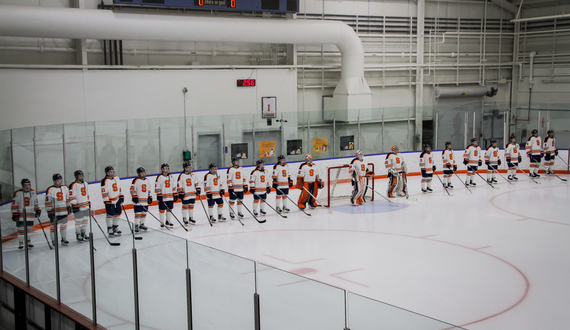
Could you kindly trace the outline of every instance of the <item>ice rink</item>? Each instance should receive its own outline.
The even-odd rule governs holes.
[[[239,292],[253,290],[252,262],[233,257],[223,251],[270,266],[258,266],[258,288],[262,304],[281,304],[280,309],[311,308],[313,296],[334,296],[338,293],[304,279],[307,278],[470,329],[484,330],[515,329],[566,329],[570,323],[570,221],[570,187],[556,177],[540,177],[538,185],[519,173],[519,181],[511,185],[500,177],[495,190],[476,177],[477,186],[470,193],[455,176],[452,196],[448,196],[435,176],[433,183],[434,193],[421,194],[419,176],[409,177],[410,195],[418,201],[396,198],[393,205],[382,198],[358,207],[351,207],[348,200],[334,200],[330,210],[319,208],[306,211],[313,215],[307,216],[294,208],[283,219],[267,207],[266,224],[259,224],[245,211],[244,226],[229,219],[227,205],[224,213],[229,221],[210,227],[200,204],[196,204],[195,219],[199,222],[187,233],[176,223],[172,234],[221,251],[216,251],[197,244],[188,244],[189,264],[196,287],[193,291],[194,322],[202,325],[196,329],[252,329],[251,296],[244,301],[238,299]],[[146,329],[180,329],[185,327],[185,241],[170,235],[151,231],[141,234],[144,240],[136,241],[141,293],[141,321]],[[122,237],[111,240],[122,243],[121,247],[110,247],[93,224],[96,235],[97,298],[99,322],[110,329],[132,329],[132,239],[126,223],[121,223]],[[69,246],[60,248],[62,263],[62,301],[90,317],[91,300],[88,243],[76,243],[72,222],[68,230]],[[53,254],[47,247],[41,231],[35,231],[32,237],[36,247],[30,252],[33,286],[54,295]],[[299,326],[296,321],[310,326],[311,322],[292,311],[290,317],[271,316],[261,311],[262,329],[330,329],[326,323],[344,315],[341,307],[334,305],[317,315],[331,314],[330,319],[309,327]],[[23,252],[16,249],[16,240],[4,244],[4,267],[23,278]],[[387,179],[377,179],[377,191],[385,195]],[[156,220],[149,216],[145,224],[162,232]],[[285,297],[293,293],[301,299],[288,301]],[[352,323],[350,329],[373,329]],[[181,219],[180,203],[176,203],[175,214]],[[348,190],[351,184],[341,184],[338,189]],[[249,194],[245,201],[251,209],[252,198]],[[291,197],[296,201],[299,191],[293,190]],[[274,191],[267,200],[274,206]],[[158,208],[152,207],[151,212],[158,216]],[[134,219],[133,211],[128,210],[129,219]],[[167,321],[154,315],[168,315]],[[99,223],[104,224],[104,216],[98,216]],[[268,296],[284,298],[272,301]],[[371,320],[379,315],[369,314]]]

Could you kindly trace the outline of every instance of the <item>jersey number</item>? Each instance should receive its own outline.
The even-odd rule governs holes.
[[[365,165],[363,164],[361,164],[361,171],[363,171],[364,173],[365,169]]]
[[[165,186],[166,188],[170,188],[170,180],[165,180]]]
[[[538,146],[539,144],[540,146],[540,143],[538,139],[536,141]]]
[[[474,156],[478,156],[478,150],[475,150],[474,152]]]
[[[314,170],[312,169],[310,169],[309,174],[310,176],[314,176]]]
[[[494,157],[497,157],[498,155],[498,151],[494,151],[493,154]]]
[[[237,179],[241,179],[241,173],[240,172],[236,172],[235,177]]]
[[[113,183],[112,187],[114,192],[118,191],[117,183]]]
[[[25,197],[24,200],[24,204],[26,207],[30,205],[30,199],[29,197]]]
[[[55,195],[57,196],[57,200],[59,201],[63,201],[63,193],[61,192],[59,192]]]
[[[400,158],[398,157],[396,157],[396,163],[399,164],[400,164]]]
[[[188,187],[192,186],[192,180],[189,178],[187,178],[186,181],[186,183]]]
[[[283,177],[287,177],[287,171],[286,170],[282,170],[282,175]]]
[[[517,147],[513,148],[513,152],[516,153],[517,153],[517,148],[515,148]]]
[[[218,184],[218,179],[216,178],[213,179],[213,183],[216,187]]]
[[[82,186],[81,191],[82,196],[86,196],[87,194],[85,187],[83,187]]]
[[[265,181],[265,175],[261,175],[260,178],[260,182],[264,183]]]
[[[141,187],[141,191],[143,192],[147,192],[147,186],[146,184],[142,184]]]
[[[453,154],[450,153],[449,158],[451,160],[453,160]]]

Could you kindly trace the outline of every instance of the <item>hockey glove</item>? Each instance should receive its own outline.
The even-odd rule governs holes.
[[[436,171],[436,165],[433,166],[433,171]]]
[[[556,149],[554,153],[555,153],[556,156],[558,156],[558,150]]]
[[[323,189],[324,188],[324,184],[323,181],[319,180],[317,183],[317,185],[319,189]]]
[[[211,193],[207,193],[206,195],[207,199],[212,199],[212,194]]]
[[[73,212],[73,210],[71,206],[68,206],[67,209],[68,215],[71,215]]]
[[[134,204],[138,204],[139,202],[139,198],[137,197],[132,197],[132,201]]]
[[[42,212],[41,209],[39,209],[35,211],[35,217],[39,218],[40,217]]]
[[[249,190],[248,186],[246,184],[243,189],[244,194],[248,192]]]
[[[277,190],[278,186],[277,180],[274,180],[272,186],[275,190],[276,188]]]
[[[541,151],[540,157],[544,157],[544,153],[542,152]]]
[[[121,195],[119,199],[122,204],[124,203],[124,195]]]
[[[55,217],[55,212],[48,212],[48,218],[52,221],[54,221]]]
[[[271,193],[271,187],[267,187],[266,189],[266,193],[269,194]]]
[[[502,163],[501,159],[498,159],[498,165],[501,166],[502,164]]]
[[[230,197],[235,194],[234,191],[234,189],[233,188],[229,188],[228,190],[229,194]]]
[[[78,213],[80,210],[81,209],[77,206],[73,206],[72,209],[73,213]]]
[[[482,160],[479,160],[478,162],[478,166],[482,166]]]
[[[201,194],[201,188],[199,187],[197,187],[196,190],[197,195],[200,196]]]
[[[464,159],[463,163],[464,165],[468,165],[468,163],[469,163],[467,159]]]
[[[16,222],[19,221],[19,215],[20,214],[16,213],[12,215],[12,220]]]
[[[457,171],[457,165],[454,165],[453,171],[455,171],[453,172]]]
[[[163,196],[161,195],[157,195],[157,199],[159,202],[163,202]]]
[[[173,197],[173,202],[177,202],[179,198],[178,195],[179,194],[174,194]]]
[[[421,173],[423,177],[424,176],[426,175],[426,170],[425,169],[421,169]]]
[[[220,195],[222,198],[225,194],[225,190],[224,189],[220,189]]]
[[[374,177],[375,173],[372,171],[367,171],[366,176]]]
[[[520,155],[518,158],[518,162],[521,163],[522,162],[522,158]]]
[[[291,188],[293,186],[293,182],[291,178],[289,178],[288,181],[289,188]]]
[[[447,164],[446,166],[449,170],[450,169],[452,168],[451,164]]]
[[[153,199],[151,195],[149,195],[147,201],[148,204],[150,205],[153,201]]]

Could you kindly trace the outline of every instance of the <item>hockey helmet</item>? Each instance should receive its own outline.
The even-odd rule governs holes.
[[[446,141],[445,144],[446,149],[448,146],[452,145],[451,141]]]
[[[165,163],[161,164],[161,168],[160,166],[162,173],[166,167],[170,168],[169,164]]]
[[[471,139],[471,143],[476,142],[478,142],[478,139],[474,137],[474,138]]]
[[[531,132],[532,135],[538,134],[538,130],[537,129],[533,129]]]
[[[554,131],[552,130],[548,130],[547,133],[547,135],[554,134]]]
[[[136,169],[137,174],[139,175],[144,172],[145,174],[146,172],[146,170],[142,167],[140,167]]]
[[[512,139],[516,139],[516,137],[514,133],[513,132],[510,136],[511,141]]]
[[[61,180],[63,179],[61,175],[62,174],[57,173],[55,174],[53,174],[52,179],[55,183],[56,180]]]
[[[109,166],[105,167],[105,174],[108,175],[109,175],[110,170],[111,171],[115,171],[114,170],[113,166]]]
[[[306,162],[307,161],[308,163],[308,161],[312,161],[313,159],[311,154],[306,154],[304,158]]]
[[[261,164],[265,164],[265,163],[263,159],[259,159],[256,161],[256,165],[259,166]]]
[[[277,159],[278,161],[278,162],[282,160],[285,160],[285,156],[283,155],[279,155]]]
[[[422,149],[424,150],[426,150],[431,147],[430,146],[429,144],[423,144]]]
[[[78,176],[83,175],[84,175],[84,172],[81,170],[77,170],[74,172],[74,176],[77,180]]]
[[[208,167],[209,169],[216,168],[217,168],[217,165],[214,163],[210,163]]]
[[[399,147],[397,145],[393,145],[391,148],[391,151],[394,152],[399,151]]]
[[[21,181],[21,186],[24,191],[27,192],[31,189],[31,181],[27,178],[23,178]],[[30,186],[26,187],[25,186],[26,184]]]
[[[357,156],[355,157],[362,156],[363,156],[363,152],[361,150],[357,150],[355,154]]]
[[[497,143],[497,140],[495,139],[490,139],[490,143],[492,144]]]
[[[183,170],[185,171],[187,167],[192,167],[192,165],[188,162],[184,162],[183,165]]]

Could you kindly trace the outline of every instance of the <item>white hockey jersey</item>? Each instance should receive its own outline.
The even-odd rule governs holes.
[[[518,163],[519,159],[520,156],[521,158],[520,147],[518,143],[509,143],[506,148],[505,151],[505,156],[507,161],[513,163]]]
[[[266,188],[270,186],[270,181],[271,181],[269,173],[266,172],[268,171],[256,169],[252,171],[250,178],[250,189],[252,193],[261,194],[265,193],[266,189]]]
[[[173,196],[176,189],[176,183],[172,181],[174,180],[170,174],[165,176],[161,174],[157,176],[155,183],[155,193],[157,197],[162,196],[163,201],[173,201]]]
[[[463,157],[468,161],[468,165],[471,166],[478,166],[480,160],[482,160],[482,152],[480,147],[478,146],[470,145],[465,151]]]
[[[273,180],[277,180],[278,186],[280,189],[289,188],[289,184],[288,183],[291,176],[289,165],[285,164],[281,166],[279,163],[274,165],[273,172],[273,177],[272,175]]]
[[[244,188],[247,184],[247,179],[245,175],[243,175],[242,171],[242,167],[234,168],[236,167],[232,167],[228,169],[227,176],[227,181],[228,189],[232,189],[236,192],[242,192]]]
[[[306,163],[304,163],[300,165],[298,176],[298,179],[301,178],[303,179],[305,183],[312,183],[320,180],[319,177],[318,169],[314,163],[310,165]]]
[[[528,141],[526,146],[526,150],[527,154],[534,155],[540,155],[543,151],[541,140],[540,136],[535,137],[531,136]]]
[[[222,187],[222,183],[220,179],[217,174],[212,174],[208,172],[204,177],[205,191],[206,194],[212,194],[214,199],[215,198],[220,198],[219,194]]]
[[[452,167],[457,164],[456,163],[454,157],[454,155],[453,150],[447,150],[447,149],[443,151],[442,156],[442,160],[445,168],[447,168],[447,165],[449,165]]]
[[[38,203],[37,196],[36,192],[32,189],[28,192],[24,192],[20,189],[15,192],[13,198],[11,206],[11,213],[14,215],[18,214],[21,220],[23,219],[24,209],[26,214],[26,221],[32,221],[35,216],[35,211],[40,210]]]
[[[356,173],[358,179],[360,177],[365,177],[368,171],[370,170],[368,166],[368,163],[365,162],[364,159],[362,161],[357,158],[354,158],[351,162],[349,169],[349,173],[352,175],[352,173]]]
[[[69,188],[69,196],[70,204],[74,206],[79,207],[80,211],[89,210],[89,193],[88,184],[84,182],[84,183],[73,182]]]
[[[405,164],[404,159],[400,153],[394,153],[392,152],[387,155],[385,162],[385,166],[389,173],[392,170],[399,172],[405,171]]]
[[[112,179],[108,179],[106,176],[101,182],[101,188],[103,201],[107,203],[115,204],[119,199],[122,194],[121,188],[119,185],[120,179],[116,176]]]
[[[544,152],[547,154],[551,154],[551,155],[555,154],[556,150],[555,142],[555,138],[546,137],[544,141]]]
[[[486,151],[485,156],[485,161],[487,165],[491,165],[493,166],[498,165],[499,155],[499,148],[495,147],[489,146]]]
[[[134,205],[144,206],[148,206],[148,197],[151,196],[151,184],[148,178],[143,179],[137,177],[137,178],[133,179],[130,189],[130,193],[132,198],[138,198],[138,203],[134,203]]]
[[[197,176],[193,173],[187,174],[183,172],[178,176],[178,192],[179,196],[182,200],[186,200],[195,199],[197,190],[195,189],[200,187],[199,182]]]
[[[70,206],[69,194],[69,190],[67,186],[63,185],[59,187],[54,186],[50,186],[46,191],[45,200],[45,208],[47,212],[55,212],[55,215],[58,216],[68,215],[67,207]]]
[[[434,167],[433,155],[430,153],[425,152],[427,151],[423,151],[420,155],[420,169],[425,171],[426,174],[433,174],[433,165]]]

